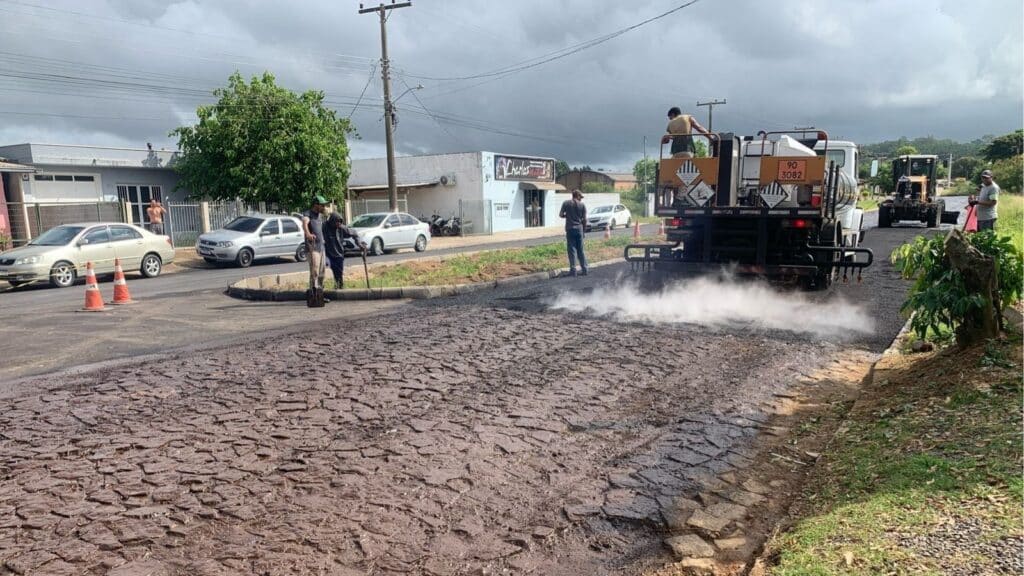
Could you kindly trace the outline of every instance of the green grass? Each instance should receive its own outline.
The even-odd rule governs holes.
[[[999,195],[998,204],[998,218],[996,224],[997,233],[1010,236],[1019,252],[1024,253],[1024,195],[1004,193]]]
[[[855,409],[809,483],[805,501],[811,503],[793,529],[770,541],[768,549],[776,562],[769,573],[777,575],[908,573],[940,574],[940,566],[931,559],[901,545],[895,535],[926,535],[952,518],[982,520],[984,539],[995,539],[1022,534],[1024,485],[1020,472],[1024,457],[1020,441],[1021,343],[1019,335],[1008,342],[987,344],[962,354],[947,353],[937,357],[922,356],[920,361],[895,373],[879,372],[874,387],[865,391],[866,404]],[[853,562],[847,566],[848,553]]]
[[[879,198],[868,197],[859,199],[857,203],[857,207],[865,211],[877,210],[879,205]]]
[[[427,286],[448,285],[490,281],[500,278],[568,267],[564,240],[530,247],[484,251],[468,255],[461,255],[436,263],[419,263],[415,261],[391,266],[376,267],[370,270],[370,287]],[[598,233],[592,233],[585,241],[584,249],[589,262],[598,262],[622,257],[623,247],[634,242],[632,236],[617,236],[606,240]],[[347,272],[343,288],[366,288],[366,283],[357,260],[350,260],[346,270],[350,271],[357,267],[358,276],[353,279],[354,274]],[[333,280],[327,280],[324,287],[329,290],[335,288]],[[657,242],[655,237],[642,237],[640,242]]]

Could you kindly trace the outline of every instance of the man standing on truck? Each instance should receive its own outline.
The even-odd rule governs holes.
[[[670,150],[673,158],[692,158],[696,153],[695,145],[691,134],[694,129],[703,134],[707,135],[710,133],[694,117],[688,114],[682,114],[680,108],[672,107],[668,112],[668,120],[667,132],[662,139],[662,144],[672,143]]]
[[[977,228],[979,232],[986,230],[994,230],[997,218],[997,199],[1000,189],[993,179],[993,173],[989,170],[984,170],[981,174],[982,185],[978,193],[977,199],[973,196],[969,198],[969,204],[976,207]]]
[[[583,195],[578,188],[572,191],[572,198],[563,202],[559,216],[565,219],[565,226],[570,276],[576,276],[576,259],[579,259],[581,275],[586,276],[588,272],[587,264],[583,246],[583,240],[586,222],[586,208],[582,201]]]

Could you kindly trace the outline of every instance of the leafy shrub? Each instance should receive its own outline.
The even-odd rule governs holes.
[[[914,313],[911,328],[923,339],[930,328],[935,332],[941,332],[944,326],[956,327],[965,317],[985,306],[982,295],[968,292],[961,274],[952,267],[945,253],[945,236],[936,235],[931,237],[919,236],[912,242],[905,244],[893,251],[891,259],[904,278],[915,280],[909,295],[901,308],[904,313]],[[1008,305],[1020,298],[1024,276],[1024,259],[1009,237],[997,235],[993,230],[968,235],[969,242],[982,253],[994,258],[998,265],[998,287],[1001,303]]]
[[[1014,193],[1020,193],[1024,187],[1024,155],[1018,155],[1014,157],[998,160],[991,165],[991,169],[993,173],[993,178],[1003,191]]]

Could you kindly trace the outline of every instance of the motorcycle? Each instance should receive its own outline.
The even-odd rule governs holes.
[[[433,214],[427,222],[430,227],[430,231],[432,236],[442,236],[442,231],[446,221],[438,214]]]
[[[461,236],[462,228],[461,218],[456,216],[446,221],[442,228],[442,235],[447,236]]]

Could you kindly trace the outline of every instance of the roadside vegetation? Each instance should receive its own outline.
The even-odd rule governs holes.
[[[564,240],[530,247],[487,251],[472,254],[455,256],[439,262],[413,262],[370,268],[369,273],[371,287],[430,286],[463,284],[490,281],[537,272],[556,270],[568,267]],[[635,242],[631,237],[600,238],[600,232],[592,232],[585,242],[585,252],[589,263],[622,258],[624,246]],[[359,257],[348,257],[346,261],[346,275],[344,288],[366,288],[366,282]],[[640,242],[656,242],[660,240],[655,237],[642,237]],[[333,280],[328,280],[325,286],[328,290],[335,289]]]
[[[1020,419],[1022,345],[1019,332],[1004,341],[990,341],[960,352],[950,349],[931,354],[899,357],[879,366],[872,385],[866,389],[813,472],[792,529],[771,540],[766,549],[772,575],[786,575],[945,573],[1021,573],[1023,483],[1020,473],[1023,464]]]

